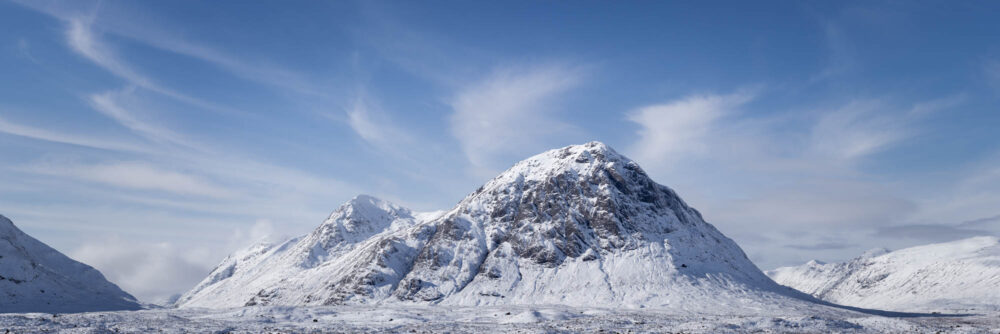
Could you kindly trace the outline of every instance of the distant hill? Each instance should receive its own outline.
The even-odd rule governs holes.
[[[55,313],[124,310],[141,309],[135,298],[107,280],[99,271],[85,264],[75,261],[21,231],[6,217],[0,215],[0,312],[38,312]]]
[[[812,261],[800,266],[778,268],[767,272],[775,281],[833,303],[852,306],[897,311],[923,311],[1000,309],[1000,238],[989,236],[984,236],[949,242],[913,247],[890,252],[886,250],[876,250],[846,262],[826,264],[818,261]]]

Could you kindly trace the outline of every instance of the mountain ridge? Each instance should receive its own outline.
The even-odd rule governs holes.
[[[70,258],[20,230],[6,217],[0,214],[0,313],[13,312],[48,312],[53,313],[122,310],[136,310],[141,308],[135,298],[107,280],[98,270]]]
[[[857,307],[913,312],[948,311],[965,311],[981,309],[1000,309],[1000,242],[1000,238],[993,236],[980,236],[948,242],[918,246],[892,251],[867,252],[856,258],[841,263],[822,263],[814,260],[800,266],[782,267],[767,272],[775,281],[829,302]]]
[[[272,264],[294,245],[302,244],[303,237],[259,251],[243,272],[267,272],[268,279],[261,280],[259,275],[243,275],[230,282],[206,280],[179,300],[180,307],[226,307],[252,305],[327,305],[401,302],[462,305],[529,304],[618,305],[632,307],[668,307],[713,308],[702,299],[733,305],[756,306],[801,302],[797,293],[776,284],[752,264],[737,244],[706,222],[698,211],[688,206],[672,189],[652,181],[639,165],[601,142],[592,142],[543,152],[519,162],[482,186],[440,216],[426,219],[409,219],[397,229],[388,229],[349,245],[335,256],[324,258],[312,269],[284,272],[272,268],[291,268]],[[381,208],[379,226],[392,226],[389,205]],[[224,285],[243,286],[255,294],[217,287]],[[325,227],[326,222],[306,237]]]

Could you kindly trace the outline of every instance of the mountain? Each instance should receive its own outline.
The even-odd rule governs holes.
[[[422,213],[413,211],[367,195],[359,195],[341,206],[311,233],[275,244],[261,243],[236,252],[225,259],[211,272],[207,278],[177,300],[176,305],[212,307],[256,305],[258,300],[265,297],[263,292],[276,286],[283,286],[285,290],[302,292],[320,290],[329,284],[327,277],[335,275],[341,268],[335,265],[342,256],[375,235],[397,231],[434,217],[435,213]],[[302,304],[315,304],[314,297],[290,292],[289,299],[302,300]]]
[[[943,243],[913,247],[890,252],[883,249],[870,251],[859,257],[846,262],[826,264],[815,260],[800,266],[779,268],[768,272],[769,276],[779,283],[833,303],[858,307],[883,309],[897,311],[924,311],[1000,309],[1000,238],[985,236]]]
[[[311,234],[276,245],[259,245],[230,256],[200,284],[177,301],[180,307],[230,307],[250,305],[326,305],[380,303],[422,303],[460,305],[514,304],[555,304],[639,307],[672,307],[682,309],[756,308],[800,301],[787,297],[798,293],[780,286],[763,274],[734,242],[705,221],[700,213],[686,204],[672,189],[653,182],[640,166],[602,143],[593,142],[548,151],[520,162],[493,179],[442,214],[420,216],[408,210],[368,197],[359,197],[344,205]]]
[[[21,231],[7,218],[0,214],[0,313],[15,312],[40,312],[53,313],[121,310],[135,310],[140,308],[134,297],[123,291],[114,284],[106,280],[100,272],[89,266],[73,260]]]

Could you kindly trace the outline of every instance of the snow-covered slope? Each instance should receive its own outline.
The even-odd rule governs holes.
[[[699,212],[687,206],[671,189],[653,182],[637,164],[599,142],[548,151],[520,162],[462,200],[457,206],[435,219],[417,220],[404,209],[392,207],[366,233],[339,245],[336,252],[309,256],[316,247],[315,236],[338,230],[325,224],[307,237],[273,246],[261,246],[229,258],[205,281],[178,301],[181,307],[197,306],[218,307],[253,305],[323,305],[400,302],[464,305],[507,304],[555,304],[702,309],[772,307],[779,303],[800,303],[785,295],[797,293],[776,284],[751,263],[739,247],[704,220]],[[284,258],[306,259],[310,269],[291,269]]]
[[[77,312],[139,309],[140,306],[133,297],[105,279],[99,271],[87,265],[73,260],[21,231],[7,218],[0,214],[0,312]]]
[[[314,300],[309,295],[311,291],[322,290],[331,283],[329,278],[338,268],[334,265],[340,257],[376,234],[394,231],[411,226],[424,219],[434,218],[436,213],[418,213],[367,195],[359,195],[341,206],[310,234],[275,244],[261,243],[236,252],[225,259],[201,283],[178,299],[176,305],[210,307],[255,305],[259,300],[267,298],[264,291],[279,286],[284,287],[291,294],[286,297],[294,300],[301,297],[303,304],[313,304]]]
[[[801,266],[780,268],[767,272],[778,283],[794,288],[830,302],[851,306],[899,311],[931,311],[1000,309],[1000,239],[989,235],[950,242],[920,246],[889,252],[885,250],[874,250],[847,262],[827,264],[813,260]]]

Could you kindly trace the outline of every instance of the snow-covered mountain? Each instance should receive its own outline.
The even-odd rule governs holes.
[[[931,311],[1000,309],[1000,238],[989,236],[984,236],[943,243],[913,247],[890,252],[883,249],[870,251],[859,257],[846,262],[826,264],[814,260],[800,266],[779,268],[767,272],[775,281],[833,303],[851,306],[899,311]]]
[[[114,284],[106,280],[100,272],[89,266],[73,260],[21,231],[7,218],[0,214],[0,313],[13,312],[79,312],[121,310],[133,310],[141,308],[134,297],[123,291]]]
[[[479,188],[445,213],[424,216],[364,195],[347,203],[311,234],[276,245],[259,245],[230,256],[200,284],[177,301],[180,307],[231,307],[249,305],[324,305],[399,302],[463,305],[509,304],[554,304],[644,307],[671,307],[681,309],[756,308],[800,301],[786,296],[799,294],[773,282],[748,259],[739,247],[703,219],[699,212],[685,204],[673,190],[653,182],[637,164],[598,141],[549,151],[520,162]]]
[[[211,272],[209,276],[190,291],[180,297],[175,304],[189,306],[233,306],[256,305],[260,299],[265,298],[268,290],[281,285],[289,295],[285,296],[291,300],[301,300],[303,304],[316,304],[308,292],[323,288],[331,283],[328,279],[341,269],[335,264],[342,256],[370,238],[381,233],[388,233],[412,226],[439,213],[418,213],[367,195],[359,195],[341,206],[310,234],[275,244],[261,243],[232,254]]]

